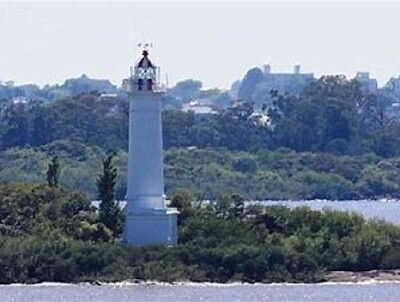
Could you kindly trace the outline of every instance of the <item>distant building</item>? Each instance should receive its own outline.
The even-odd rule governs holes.
[[[117,98],[118,96],[118,94],[114,93],[102,93],[100,96],[101,100],[102,99]]]
[[[217,112],[209,105],[200,101],[195,100],[187,103],[184,103],[181,110],[184,112],[192,111],[196,114],[216,114]]]
[[[296,94],[300,93],[303,88],[311,82],[314,78],[314,73],[301,73],[301,65],[295,65],[292,73],[273,73],[272,70],[271,65],[267,64],[263,65],[262,69],[264,77],[264,82],[272,89],[277,90],[281,93],[287,93]]]
[[[20,96],[12,98],[12,103],[15,104],[26,104],[30,101],[25,97],[21,97]]]
[[[377,81],[376,79],[370,78],[370,73],[368,72],[357,72],[355,77],[354,79],[358,81],[361,85],[361,89],[364,93],[368,93],[375,94],[378,92],[378,88]]]
[[[394,102],[396,103],[392,103],[390,107],[388,108],[387,112],[389,119],[398,119],[400,116],[400,103],[398,102]]]

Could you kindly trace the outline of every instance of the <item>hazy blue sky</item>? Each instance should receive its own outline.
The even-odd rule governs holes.
[[[0,2],[0,80],[13,80],[17,83],[60,83],[66,78],[75,77],[85,73],[94,78],[108,78],[118,85],[126,76],[137,55],[135,44],[140,41],[153,42],[156,46],[154,50],[157,60],[163,71],[169,74],[170,84],[182,79],[191,78],[199,79],[208,87],[228,87],[235,80],[242,77],[249,68],[271,62],[273,71],[284,71],[291,72],[294,64],[301,63],[303,71],[313,72],[317,75],[326,74],[344,74],[351,77],[358,71],[368,71],[383,84],[391,76],[398,76],[400,72],[400,2],[304,2],[300,1],[260,2],[96,2],[85,2],[22,2],[18,3]]]

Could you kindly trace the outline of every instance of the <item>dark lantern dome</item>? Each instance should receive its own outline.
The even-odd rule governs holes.
[[[148,57],[149,53],[147,50],[143,50],[142,55],[142,57],[137,65],[137,67],[141,68],[145,68],[154,67],[152,63]]]

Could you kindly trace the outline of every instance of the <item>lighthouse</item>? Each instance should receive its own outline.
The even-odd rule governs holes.
[[[167,208],[164,195],[163,154],[161,108],[161,101],[164,91],[159,87],[158,78],[158,69],[149,58],[149,52],[145,48],[140,59],[131,71],[130,77],[124,81],[123,85],[129,96],[129,149],[128,166],[126,218],[123,239],[127,244],[135,246],[168,245],[175,245],[177,241],[177,210],[173,208]]]

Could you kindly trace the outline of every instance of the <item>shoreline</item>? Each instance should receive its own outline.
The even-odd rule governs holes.
[[[388,284],[386,283],[400,284],[400,269],[393,270],[373,270],[360,272],[346,271],[334,271],[328,272],[325,276],[325,280],[321,282],[308,283],[300,282],[265,283],[259,282],[253,283],[236,281],[224,283],[206,282],[182,281],[165,282],[154,280],[144,280],[136,279],[113,282],[94,281],[90,282],[65,283],[61,282],[45,282],[29,284],[25,283],[0,284],[0,287],[5,286],[27,286],[31,287],[84,286],[115,286],[119,287],[130,286],[138,286],[142,285],[147,286],[212,286],[219,287],[242,286],[262,285],[269,286],[286,286],[309,285],[320,285],[365,284],[367,285],[372,283],[379,284]]]
[[[356,283],[373,281],[384,282],[400,282],[400,269],[394,269],[392,270],[374,270],[358,272],[348,271],[335,271],[329,272],[325,275],[326,281],[324,282],[336,282],[343,283],[341,282],[352,283],[350,282]]]

